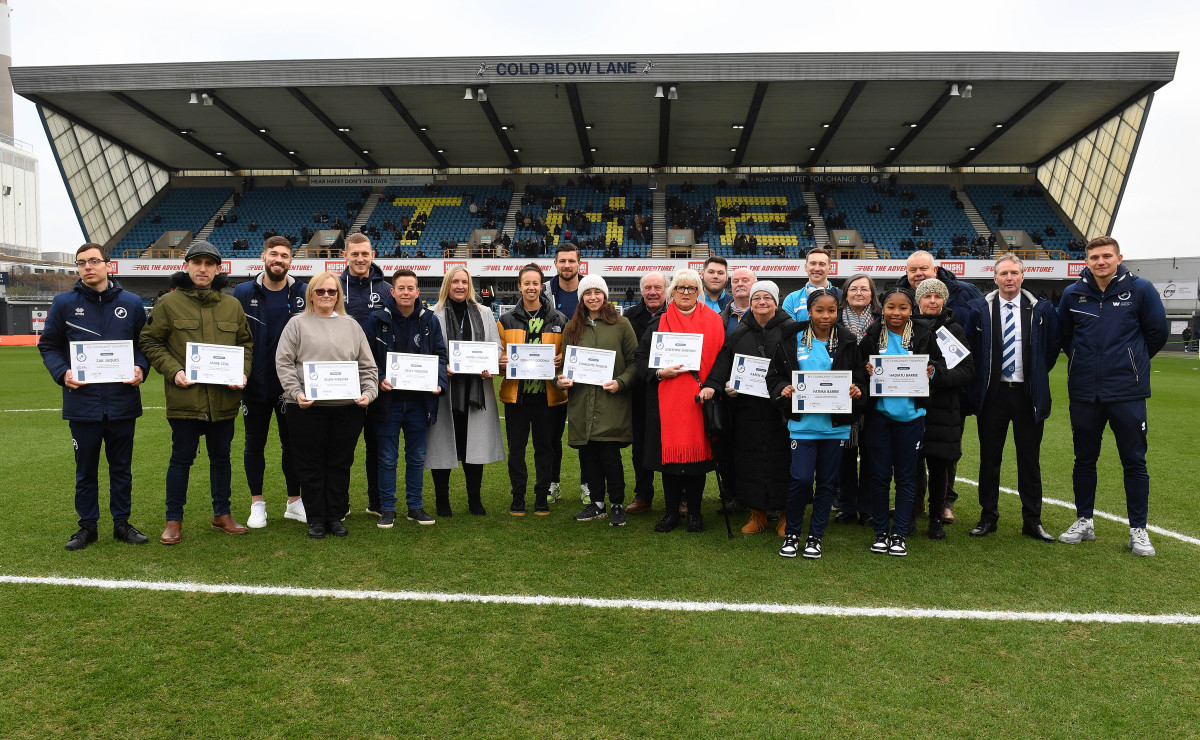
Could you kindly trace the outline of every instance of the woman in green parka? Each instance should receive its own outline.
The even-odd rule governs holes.
[[[613,379],[599,385],[579,383],[563,374],[556,381],[557,386],[568,391],[568,444],[579,450],[581,478],[591,491],[591,503],[574,517],[578,522],[608,517],[612,526],[622,526],[627,522],[623,508],[626,486],[620,449],[632,443],[632,400],[629,391],[636,382],[635,352],[637,348],[637,338],[629,321],[618,314],[608,299],[609,292],[605,281],[598,276],[588,275],[578,281],[579,304],[564,332],[564,345],[609,350],[615,353]],[[605,502],[606,486],[611,508],[606,511]]]

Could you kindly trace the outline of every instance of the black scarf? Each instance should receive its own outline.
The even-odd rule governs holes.
[[[447,341],[485,341],[485,333],[481,317],[471,304],[447,299],[447,310]],[[486,405],[483,383],[484,379],[480,376],[470,376],[456,375],[451,378],[451,397],[453,411],[466,414],[470,409],[485,409]]]

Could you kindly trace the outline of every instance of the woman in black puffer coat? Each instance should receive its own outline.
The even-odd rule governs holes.
[[[937,374],[941,375],[940,382],[930,384],[931,394],[926,403],[925,433],[922,446],[923,463],[928,466],[929,516],[928,536],[933,539],[945,539],[942,517],[949,483],[949,472],[962,454],[963,417],[961,411],[961,392],[974,376],[974,358],[968,353],[952,370],[943,360],[937,367]],[[945,306],[949,291],[941,280],[934,278],[921,282],[915,293],[919,315],[916,320],[926,324],[934,337],[938,329],[944,327],[965,349],[967,342],[965,334],[956,320],[952,310]]]

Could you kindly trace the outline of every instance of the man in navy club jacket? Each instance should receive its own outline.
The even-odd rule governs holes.
[[[139,337],[147,316],[140,298],[124,289],[108,276],[110,257],[100,244],[86,243],[77,250],[76,264],[80,278],[73,289],[54,298],[39,345],[43,362],[54,381],[63,387],[63,418],[68,421],[75,450],[76,470],[75,506],[80,528],[65,545],[68,551],[82,550],[97,539],[99,512],[98,466],[102,446],[109,466],[110,509],[114,539],[131,544],[147,544],[148,538],[127,522],[131,511],[132,474],[131,467],[136,418],[142,415],[140,387],[149,370],[149,362],[139,349]],[[77,341],[127,341],[133,341],[134,379],[121,383],[89,383],[86,376],[77,379],[71,368],[72,353],[86,355],[86,350]]]
[[[305,309],[305,285],[288,274],[293,254],[291,242],[284,236],[272,236],[265,241],[262,256],[264,269],[254,280],[239,284],[232,293],[244,310],[255,344],[251,373],[243,393],[242,415],[245,429],[244,468],[252,502],[250,515],[246,523],[249,528],[261,528],[267,525],[266,504],[263,497],[266,443],[273,413],[282,450],[281,465],[287,490],[287,504],[284,517],[306,523],[306,517],[293,464],[287,424],[283,416],[282,387],[276,371],[275,356],[279,338],[288,320]]]
[[[1073,487],[1078,519],[1058,540],[1070,544],[1096,539],[1092,520],[1097,484],[1096,465],[1106,424],[1112,429],[1124,471],[1124,484],[1130,531],[1129,548],[1140,557],[1156,555],[1146,530],[1149,482],[1145,459],[1147,448],[1147,399],[1150,395],[1150,360],[1166,343],[1168,327],[1163,305],[1153,284],[1134,275],[1123,265],[1118,241],[1106,236],[1093,239],[1085,246],[1086,264],[1078,281],[1065,290],[1058,309],[1061,343],[1068,360],[1068,388],[1074,449]]]

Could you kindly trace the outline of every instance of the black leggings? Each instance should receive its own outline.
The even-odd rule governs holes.
[[[678,512],[681,500],[685,500],[687,504],[689,513],[699,514],[702,496],[706,482],[706,474],[673,474],[664,472],[661,477],[664,491],[666,512]]]

